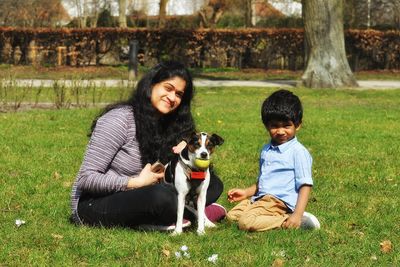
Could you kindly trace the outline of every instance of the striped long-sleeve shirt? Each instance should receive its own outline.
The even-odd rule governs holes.
[[[136,130],[134,116],[131,107],[126,106],[114,109],[108,112],[98,119],[96,126],[93,132],[85,153],[84,159],[72,189],[71,204],[73,220],[77,223],[81,222],[77,213],[77,209],[80,196],[85,192],[98,195],[111,193],[126,190],[129,178],[138,175],[142,169],[141,160],[138,141],[136,139]]]

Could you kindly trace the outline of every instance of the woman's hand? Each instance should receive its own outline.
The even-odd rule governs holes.
[[[178,154],[186,147],[187,143],[185,141],[181,141],[181,142],[172,148],[172,151],[176,154]]]
[[[132,178],[128,181],[127,189],[131,189],[138,188],[157,183],[164,177],[164,172],[159,173],[153,172],[151,170],[151,164],[146,164],[142,171],[140,172],[139,176]]]

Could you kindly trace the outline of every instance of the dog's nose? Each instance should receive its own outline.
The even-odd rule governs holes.
[[[204,152],[203,151],[200,155],[202,159],[206,159],[208,155],[208,153]]]

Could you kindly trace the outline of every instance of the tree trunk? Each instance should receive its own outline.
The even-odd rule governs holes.
[[[343,24],[343,0],[302,0],[303,10],[303,15],[305,30],[307,67],[301,79],[303,86],[314,88],[327,88],[350,87],[354,87],[358,86],[347,60],[345,50]]]
[[[160,2],[159,7],[160,5],[159,14],[159,21],[158,25],[161,29],[162,28],[165,26],[166,18],[166,9],[168,1],[169,0],[160,0]]]
[[[96,28],[99,17],[101,6],[100,8],[101,3],[99,2],[102,0],[92,0],[92,7],[90,23],[90,27],[92,28]]]
[[[200,17],[200,28],[207,28],[209,27],[208,20],[207,18],[204,10],[200,10],[198,13]]]
[[[126,15],[126,0],[119,0],[119,27],[124,28],[128,27],[127,26]]]
[[[252,9],[252,0],[246,0],[244,1],[245,7],[245,25],[246,27],[250,27],[255,26],[252,23],[253,14]]]
[[[215,28],[217,23],[218,23],[224,13],[226,5],[226,0],[209,0],[204,2],[204,4],[198,13],[200,17],[200,28],[204,27],[207,28]]]
[[[77,0],[77,3],[80,2],[78,7],[81,11],[81,15],[79,17],[80,28],[86,28],[87,26],[87,20],[89,16],[88,11],[88,5],[87,0],[79,1]]]

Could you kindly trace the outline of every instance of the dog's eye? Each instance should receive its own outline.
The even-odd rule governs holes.
[[[207,149],[211,150],[214,146],[215,145],[211,142],[208,142],[206,146]]]
[[[190,142],[188,146],[189,151],[193,153],[198,149],[200,148],[200,144],[197,142]]]
[[[198,138],[194,138],[190,140],[189,144],[193,146],[197,146],[199,143],[199,142]]]

